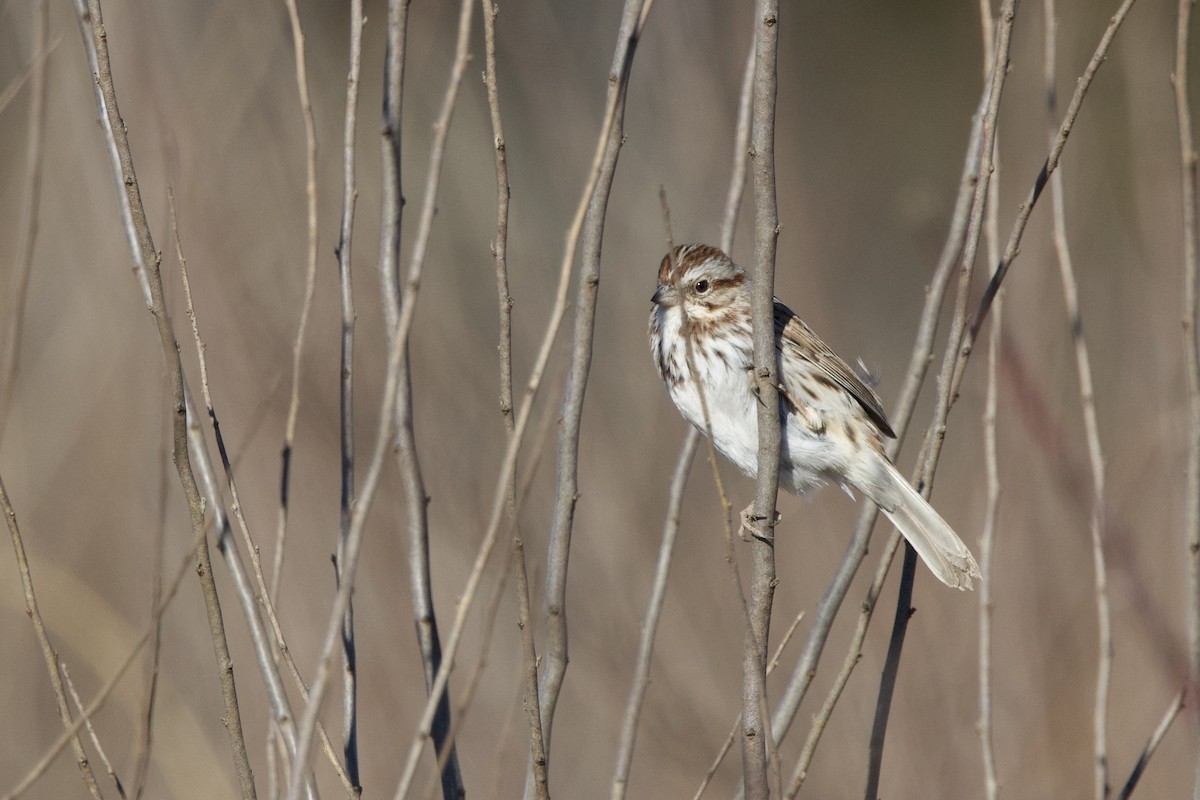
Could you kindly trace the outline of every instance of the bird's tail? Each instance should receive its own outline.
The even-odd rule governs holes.
[[[978,565],[968,548],[936,511],[883,456],[879,456],[870,480],[858,482],[861,489],[876,503],[913,547],[936,577],[948,586],[962,590],[972,589],[972,579],[981,577]]]

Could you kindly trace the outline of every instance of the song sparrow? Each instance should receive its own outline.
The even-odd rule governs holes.
[[[798,495],[829,482],[860,490],[888,516],[938,578],[951,587],[968,590],[980,573],[972,554],[941,516],[921,497],[887,459],[881,437],[895,438],[876,394],[787,307],[775,299],[774,316],[777,346],[780,352],[779,389],[782,431],[779,485]],[[708,435],[699,392],[687,363],[686,336],[691,338],[696,379],[702,384],[716,449],[752,478],[757,474],[757,397],[754,378],[749,275],[719,249],[701,243],[678,246],[661,261],[649,324],[651,348],[659,372],[677,408],[689,422]]]

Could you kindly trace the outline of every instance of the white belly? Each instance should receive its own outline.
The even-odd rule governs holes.
[[[756,477],[758,453],[758,400],[752,389],[751,353],[726,351],[725,359],[697,347],[694,356],[698,373],[706,376],[705,393],[711,425],[711,438],[716,449],[750,477]],[[838,481],[845,472],[845,452],[823,431],[816,432],[797,414],[789,413],[781,403],[782,422],[780,486],[795,494],[800,494],[831,481]],[[709,430],[700,401],[686,366],[685,379],[675,386],[668,386],[673,401],[687,420],[707,435]]]

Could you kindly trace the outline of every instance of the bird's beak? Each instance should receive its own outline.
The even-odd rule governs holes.
[[[662,286],[660,285],[652,296],[651,299],[652,303],[661,306],[665,305],[664,291]]]

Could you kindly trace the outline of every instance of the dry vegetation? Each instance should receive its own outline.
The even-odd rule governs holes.
[[[269,594],[298,674],[313,685],[323,644],[338,645],[334,551],[346,567],[362,534],[353,594],[359,782],[371,798],[396,794],[432,681],[414,633],[413,541],[427,526],[430,594],[445,648],[466,588],[477,585],[449,682],[462,782],[469,797],[517,798],[525,789],[530,740],[528,648],[537,647],[543,676],[554,652],[546,577],[564,576],[571,654],[549,732],[549,795],[570,799],[609,795],[678,451],[687,433],[646,355],[646,317],[664,242],[658,187],[667,187],[675,241],[719,240],[753,20],[750,7],[655,2],[631,61],[621,149],[606,208],[593,209],[577,249],[568,238],[604,123],[620,4],[539,0],[500,6],[494,54],[511,200],[505,255],[511,301],[512,406],[519,412],[554,306],[562,261],[573,269],[568,308],[527,421],[511,487],[504,479],[505,446],[521,415],[502,415],[497,282],[497,183],[482,5],[473,7],[454,116],[444,117],[461,22],[459,3],[414,3],[408,16],[397,174],[404,196],[397,284],[381,283],[389,166],[380,143],[389,7],[367,1],[354,149],[357,198],[352,250],[340,235],[351,22],[345,3],[299,3],[300,39],[285,3],[107,1],[103,7],[114,77],[197,425],[221,488],[203,507],[242,719],[259,797],[288,796],[296,736],[303,750],[307,704],[284,661],[256,654],[253,627],[270,639]],[[882,797],[1103,797],[1105,779],[1115,796],[1200,659],[1195,537],[1200,421],[1180,320],[1187,306],[1186,190],[1174,74],[1179,8],[1146,0],[1133,7],[1087,94],[1061,161],[1061,207],[1045,189],[1004,282],[1003,317],[987,316],[959,384],[934,482],[933,502],[977,553],[995,501],[990,581],[990,774],[980,742],[980,595],[952,593],[918,568],[879,778]],[[240,794],[185,494],[172,463],[171,372],[134,265],[73,4],[7,0],[0,4],[0,471],[20,532],[46,638],[86,706],[144,643],[91,722],[126,791],[150,797],[231,797]],[[863,356],[889,408],[901,393],[926,293],[951,223],[985,74],[979,9],[970,3],[785,4],[780,17],[775,159],[780,222],[775,289],[844,357]],[[627,788],[628,797],[692,797],[742,706],[744,614],[731,574],[721,509],[701,445],[686,488]],[[1110,0],[1062,0],[1057,9],[1056,110],[1047,111],[1042,4],[1020,5],[998,117],[993,237],[981,236],[975,277],[959,296],[968,322],[1050,148],[1050,138],[1118,5]],[[769,705],[782,697],[861,510],[838,491],[779,499],[772,654],[794,617],[805,615],[766,685]],[[19,560],[0,561],[0,792],[12,791],[64,732],[63,711],[29,616]],[[861,797],[900,572],[897,562],[798,796]],[[786,792],[810,728],[845,658],[890,528],[878,525],[794,723],[767,764],[772,794]],[[1198,782],[1195,677],[1186,705],[1141,775],[1138,797],[1185,797]],[[947,287],[932,365],[897,462],[911,471],[937,404],[937,375],[954,318],[957,269]],[[171,196],[212,398],[237,486],[227,487],[203,395],[169,200]],[[68,745],[23,796],[74,797],[88,793]],[[572,457],[569,375],[588,376],[579,419],[577,497],[564,508],[562,470]],[[219,542],[213,521],[239,510],[260,553],[263,587],[239,594],[230,566],[256,576],[238,523]],[[336,647],[320,717],[342,764],[343,686]],[[499,523],[491,559],[472,569],[505,500],[515,505],[528,576],[510,571],[515,531]],[[351,387],[356,507],[343,496],[341,396]],[[317,738],[308,762],[323,797],[346,793]],[[378,434],[386,392],[399,392],[399,458]],[[746,194],[732,251],[752,264],[755,204]],[[728,796],[744,785],[736,746],[705,795]],[[312,114],[314,204],[295,44],[301,41]],[[340,382],[344,298],[355,312],[352,384]],[[434,794],[434,748],[424,744],[409,797]],[[86,729],[79,739],[103,797],[118,794]],[[752,483],[719,465],[734,508],[753,498]],[[281,455],[293,424],[286,515],[280,513]],[[1082,327],[1071,323],[1063,282],[1069,255]],[[155,630],[153,609],[183,564],[189,566]],[[275,739],[282,692],[300,729]],[[354,283],[349,299],[339,292],[338,241]],[[389,358],[408,351],[408,378],[389,382]],[[744,586],[751,585],[751,547],[736,543]],[[440,130],[446,133],[439,181],[430,181]],[[1094,405],[1081,402],[1081,364],[1089,369]],[[518,624],[524,586],[530,594],[525,642]],[[1097,606],[1096,564],[1107,577],[1105,605]],[[594,298],[594,348],[583,355]],[[428,521],[411,512],[424,490]]]

